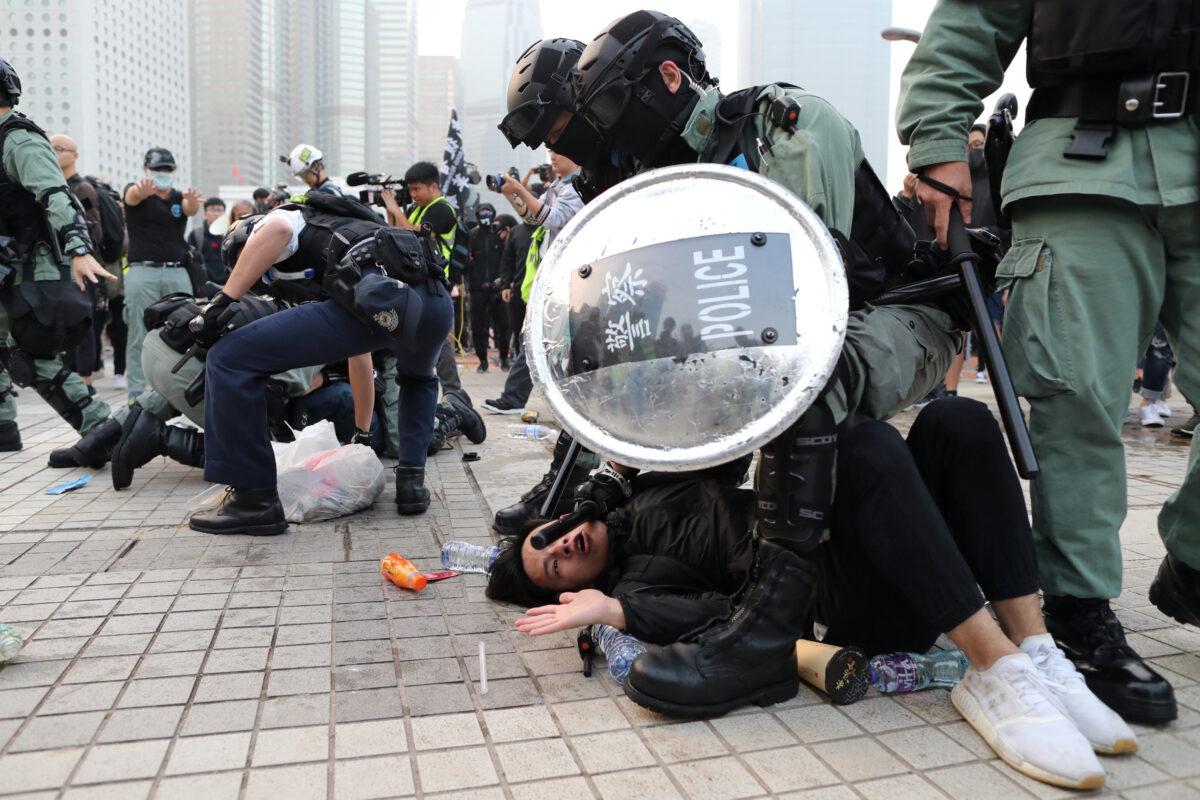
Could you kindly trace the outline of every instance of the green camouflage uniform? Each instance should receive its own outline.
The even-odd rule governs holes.
[[[47,140],[31,132],[18,129],[10,132],[5,139],[0,157],[5,171],[13,180],[34,194],[45,206],[50,223],[62,240],[62,230],[76,221],[77,209],[68,191],[44,193],[60,186],[65,190],[66,182],[56,157]],[[77,430],[83,435],[110,417],[111,409],[103,400],[91,397],[85,382],[75,372],[67,372],[61,386],[66,398],[81,409],[82,421]],[[61,273],[48,244],[39,243],[35,252],[34,275],[36,280],[51,280],[59,278]],[[0,365],[0,422],[16,421],[16,402],[10,391],[13,385],[7,371]],[[61,358],[32,358],[37,381],[51,381],[64,369]],[[0,307],[0,338],[10,349],[18,345],[9,334],[8,316],[4,309]],[[84,241],[75,234],[68,234],[62,245],[65,252],[77,247]],[[22,270],[18,267],[11,278],[14,286],[22,281]],[[0,116],[1,123],[15,112],[9,111]]]
[[[1030,433],[1042,472],[1032,485],[1033,516],[1042,586],[1048,594],[1111,599],[1121,592],[1121,560],[1118,533],[1126,512],[1126,474],[1120,431],[1129,405],[1131,376],[1160,315],[1178,360],[1175,382],[1186,398],[1200,397],[1200,134],[1194,115],[1135,127],[1117,127],[1103,160],[1066,159],[1062,153],[1072,139],[1076,118],[1042,118],[1026,125],[1013,146],[1003,178],[1003,204],[1012,217],[1013,245],[999,269],[1000,285],[1011,290],[1004,323],[1003,349],[1018,393],[1030,400]],[[968,126],[980,115],[984,98],[1000,86],[1005,70],[1028,33],[1033,0],[940,0],[903,75],[897,124],[912,169],[964,159]],[[1169,552],[1193,568],[1200,568],[1200,452],[1193,443],[1185,482],[1168,500],[1159,517],[1159,531]]]

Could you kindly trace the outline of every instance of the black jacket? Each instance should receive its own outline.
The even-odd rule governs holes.
[[[525,274],[525,264],[529,248],[531,244],[533,228],[524,222],[512,229],[506,241],[502,252],[500,273],[501,287],[519,290]]]
[[[752,559],[752,533],[755,493],[735,488],[746,470],[740,459],[737,466],[689,476],[649,473],[634,480],[634,495],[626,506],[610,514],[607,520],[610,540],[610,569],[598,587],[622,603],[628,633],[643,641],[658,644],[672,644],[683,635],[728,612],[731,597],[748,577]]]
[[[480,226],[471,231],[469,241],[469,257],[465,277],[468,288],[472,290],[479,290],[485,287],[490,288],[492,283],[501,279],[501,262],[505,244],[497,232],[488,227]]]

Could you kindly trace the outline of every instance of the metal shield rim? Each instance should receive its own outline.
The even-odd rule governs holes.
[[[551,367],[541,340],[545,319],[545,305],[551,286],[543,277],[552,270],[539,267],[533,283],[522,336],[523,345],[534,384],[540,387],[558,422],[587,448],[632,467],[668,471],[702,469],[724,463],[758,449],[782,433],[800,418],[819,394],[815,392],[803,406],[798,405],[745,441],[738,449],[712,454],[703,446],[683,447],[670,451],[615,439],[600,426],[594,424],[565,401],[562,391],[552,378]],[[546,257],[547,266],[554,265],[584,224],[627,194],[661,183],[681,178],[717,178],[740,183],[782,204],[809,236],[815,248],[833,268],[830,287],[836,345],[821,365],[820,373],[827,380],[834,372],[845,336],[849,315],[849,292],[840,251],[825,224],[811,208],[787,188],[754,172],[721,164],[687,164],[654,169],[637,175],[607,190],[577,213],[557,236]],[[621,443],[621,452],[613,453],[613,441]]]

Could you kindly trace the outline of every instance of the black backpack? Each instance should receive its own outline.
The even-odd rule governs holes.
[[[86,176],[96,193],[100,217],[101,234],[100,241],[95,243],[98,249],[98,253],[104,263],[112,263],[119,260],[124,255],[127,245],[125,218],[119,195],[111,185],[91,176]]]

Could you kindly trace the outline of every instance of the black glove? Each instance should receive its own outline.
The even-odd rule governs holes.
[[[195,336],[195,342],[206,348],[211,348],[219,339],[238,310],[237,302],[222,292],[218,292],[210,301],[206,307],[189,323],[189,329]]]
[[[372,436],[370,431],[366,431],[356,428],[356,429],[349,442],[349,444],[360,444],[371,448],[372,442]]]
[[[605,464],[586,481],[578,486],[575,491],[575,507],[578,511],[585,502],[592,502],[597,508],[598,518],[602,518],[612,511],[622,506],[631,497],[632,489],[630,481],[606,464]]]

